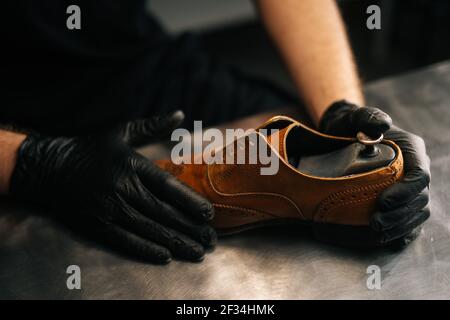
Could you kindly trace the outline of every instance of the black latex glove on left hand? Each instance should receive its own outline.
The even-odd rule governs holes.
[[[168,118],[146,119],[128,123],[110,132],[95,135],[74,137],[53,137],[29,134],[19,149],[17,163],[11,180],[10,193],[15,199],[41,204],[52,208],[51,214],[56,219],[75,229],[111,246],[148,261],[163,263],[169,262],[172,256],[183,259],[197,261],[203,259],[206,248],[214,247],[216,240],[216,232],[206,223],[213,217],[214,211],[210,203],[191,189],[138,153],[128,144],[133,141],[143,142],[166,135],[180,122],[180,114],[175,114]]]
[[[383,133],[385,138],[394,141],[402,151],[404,162],[404,176],[402,180],[385,190],[378,199],[378,211],[372,216],[371,227],[380,234],[380,242],[385,243],[402,238],[405,243],[411,241],[418,233],[417,228],[430,216],[429,205],[430,162],[423,139],[416,135],[393,126],[390,116],[377,108],[367,107],[359,107],[345,101],[338,101],[328,108],[321,120],[319,130],[328,134],[342,136],[355,137],[359,130],[376,139]]]

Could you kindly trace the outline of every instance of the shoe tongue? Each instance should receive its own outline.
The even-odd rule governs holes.
[[[288,160],[287,156],[286,143],[286,139],[290,132],[293,127],[297,127],[295,123],[292,124],[282,129],[276,130],[273,129],[268,131],[267,134],[268,134],[267,139],[270,145],[279,153],[280,157],[287,161]]]

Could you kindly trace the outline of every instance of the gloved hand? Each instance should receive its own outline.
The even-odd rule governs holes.
[[[374,138],[378,138],[383,132],[385,139],[394,141],[402,151],[404,162],[404,176],[402,180],[388,188],[381,194],[378,200],[378,211],[372,216],[371,227],[381,235],[380,242],[385,243],[398,239],[408,243],[418,235],[418,228],[431,214],[428,206],[429,198],[430,168],[430,160],[426,152],[425,144],[422,138],[392,125],[392,120],[388,115],[379,109],[370,107],[359,107],[345,101],[338,101],[329,107],[322,118],[319,127],[322,132],[334,135],[355,137],[359,130]]]
[[[177,125],[180,119],[180,113],[175,113],[172,117],[161,119],[138,120],[105,134],[80,137],[48,137],[31,134],[26,138],[19,149],[17,163],[11,180],[10,193],[17,199],[38,203],[52,207],[54,216],[68,225],[90,230],[97,238],[140,258],[157,263],[168,263],[172,256],[183,259],[198,261],[204,257],[205,249],[214,246],[217,238],[215,230],[206,223],[214,216],[213,207],[208,201],[167,173],[161,170],[150,161],[133,150],[127,143],[148,141],[169,132]]]

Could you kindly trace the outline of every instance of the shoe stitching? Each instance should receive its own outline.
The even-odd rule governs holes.
[[[264,211],[261,211],[249,208],[237,206],[227,205],[228,204],[213,203],[214,208],[215,207],[222,208],[232,209],[249,212],[252,213],[267,215],[274,218],[278,218],[279,217],[275,215]]]
[[[377,198],[380,192],[397,181],[398,180],[395,176],[387,181],[380,183],[359,187],[354,188],[338,192],[331,195],[325,199],[321,201],[316,212],[313,217],[314,220],[317,214],[320,220],[324,219],[327,213],[328,213],[333,209],[347,205],[370,200]],[[346,197],[350,195],[354,195],[356,193],[360,193],[366,191],[376,191],[375,195],[368,197],[361,198],[356,200],[342,200],[342,197]],[[338,203],[332,203],[339,198],[340,198]]]
[[[376,190],[377,192],[375,196],[362,198],[357,200],[353,200],[341,201],[335,205],[328,206],[328,203],[337,198],[351,194],[366,191],[371,191],[378,188],[384,187],[383,189],[395,183],[400,178],[396,175],[400,172],[403,165],[398,159],[391,164],[391,168],[387,168],[394,177],[385,182],[365,186],[346,190],[335,193],[320,202],[312,218],[315,220],[316,215],[320,215],[317,217],[322,220],[332,207],[333,208],[340,207],[346,205],[371,200],[377,198],[380,190]],[[209,185],[218,195],[229,197],[235,197],[249,195],[261,196],[268,195],[279,197],[288,201],[294,206],[303,219],[307,220],[300,209],[294,201],[283,195],[275,193],[265,192],[253,192],[230,194],[224,193],[219,191],[212,182],[209,170],[209,166],[207,166],[207,173]],[[231,176],[231,174],[236,165],[229,165],[224,174],[218,174],[217,183],[222,183],[225,178]],[[254,209],[240,208],[243,210],[252,210]]]
[[[317,212],[324,210],[329,210],[333,205],[329,207],[327,206],[329,202],[331,202],[337,198],[345,197],[350,194],[363,192],[366,191],[377,191],[375,198],[379,195],[378,193],[394,183],[400,178],[398,174],[403,165],[397,161],[391,165],[394,168],[389,168],[391,172],[392,176],[390,179],[384,182],[363,186],[353,188],[341,191],[333,194],[323,200],[319,203]],[[335,206],[341,206],[347,204],[359,202],[369,200],[375,197],[369,197],[356,200],[352,200],[348,201],[342,200]]]
[[[296,210],[303,219],[306,219],[302,212],[295,202],[289,198],[281,194],[266,192],[254,192],[236,193],[232,194],[224,193],[218,190],[213,183],[210,175],[210,171],[209,170],[210,166],[207,166],[206,171],[207,169],[207,175],[209,184],[212,189],[218,194],[222,196],[229,197],[249,196],[253,195],[254,196],[272,196],[279,197],[286,200],[292,205],[293,205]]]

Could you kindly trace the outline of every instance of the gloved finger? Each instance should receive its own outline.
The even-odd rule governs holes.
[[[191,237],[199,242],[206,247],[212,248],[217,244],[217,232],[210,226],[208,224],[195,222],[177,209],[169,204],[162,201],[157,198],[148,191],[147,191],[142,195],[132,195],[130,201],[133,206],[140,212],[150,218],[166,226],[176,230]]]
[[[155,116],[150,118],[134,120],[126,123],[120,130],[120,134],[124,142],[131,146],[136,147],[156,141],[158,139],[166,137],[170,135],[172,131],[180,125],[184,119],[184,113],[179,110],[169,115],[163,116]]]
[[[405,205],[401,207],[390,211],[383,212],[377,211],[372,217],[370,223],[371,227],[376,231],[382,231],[390,229],[400,225],[407,225],[414,219],[418,212],[422,209],[428,204],[429,200],[429,193],[428,189],[424,189],[418,196],[411,201]]]
[[[401,250],[407,246],[417,238],[420,234],[422,229],[422,225],[420,225],[412,230],[412,231],[401,237],[397,239],[396,239],[390,243],[390,248],[396,250]]]
[[[402,180],[392,185],[382,192],[379,197],[378,202],[378,208],[382,211],[389,211],[402,206],[411,201],[419,195],[428,185],[430,181],[429,175],[421,171],[414,170],[406,173],[406,174]]]
[[[206,199],[189,187],[184,184],[168,173],[164,171],[143,157],[142,157],[138,172],[139,178],[143,182],[144,186],[160,199],[165,202],[169,203],[183,212],[201,221],[210,221],[214,216],[214,209],[211,203]]]
[[[170,251],[163,247],[126,230],[119,226],[113,225],[109,225],[100,232],[103,239],[114,247],[123,249],[126,253],[154,263],[165,264],[170,262],[172,258]]]
[[[414,198],[425,188],[429,185],[431,179],[430,168],[430,160],[426,152],[426,147],[424,141],[421,137],[397,129],[393,132],[389,132],[387,138],[396,142],[402,150],[404,161],[404,170],[405,174],[402,180],[386,189],[380,196],[378,200],[378,205],[381,211],[388,211],[399,207],[410,201]]]
[[[350,125],[356,132],[361,131],[373,138],[378,138],[382,134],[388,130],[389,130],[392,124],[392,120],[390,116],[384,112],[377,108],[371,107],[362,107],[356,109],[350,113]]]
[[[203,260],[205,253],[204,249],[202,245],[179,232],[154,221],[146,217],[124,201],[121,201],[120,207],[123,212],[121,215],[116,215],[120,224],[125,228],[131,232],[133,232],[140,236],[153,241],[158,244],[168,248],[173,255],[179,258],[191,261],[199,261]]]
[[[389,230],[383,231],[381,234],[381,243],[386,243],[399,238],[408,234],[413,230],[425,222],[430,216],[430,211],[428,206],[423,209],[419,211],[415,218],[407,225],[401,225]]]

